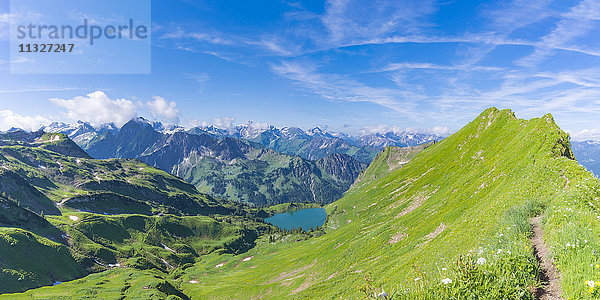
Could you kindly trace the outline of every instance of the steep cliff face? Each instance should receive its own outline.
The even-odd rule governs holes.
[[[207,135],[193,135],[182,132],[166,135],[162,135],[160,139],[155,142],[152,146],[144,150],[138,157],[140,159],[149,164],[169,172],[173,171],[174,166],[182,162],[182,160],[190,156],[192,152],[199,153],[204,156],[209,156],[217,151],[211,150],[211,147],[217,144],[218,140]]]
[[[142,153],[157,142],[161,138],[161,134],[159,132],[155,131],[151,124],[142,118],[138,118],[130,121],[124,125],[115,137],[114,143],[115,145],[115,154],[111,157],[122,158],[133,158]]]
[[[174,173],[195,185],[201,190],[217,196],[233,199],[238,199],[260,205],[268,205],[289,202],[312,202],[327,203],[339,199],[350,186],[356,177],[365,166],[349,156],[336,154],[313,162],[305,159],[281,154],[269,149],[253,149],[244,153],[244,158],[236,158],[228,160],[211,156],[204,156],[197,152],[193,153],[181,163],[174,168]]]
[[[332,154],[316,161],[316,165],[322,170],[333,177],[335,179],[340,182],[353,182],[357,177],[364,169],[365,165],[354,159],[348,155],[344,154]]]

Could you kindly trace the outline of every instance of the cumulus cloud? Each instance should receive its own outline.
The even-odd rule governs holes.
[[[421,133],[434,134],[440,136],[448,136],[452,134],[453,132],[450,128],[443,126],[435,126],[433,127],[424,129],[414,128],[406,128],[406,132]]]
[[[433,133],[438,135],[445,136],[450,135],[455,132],[454,131],[447,127],[443,126],[436,126],[431,129]]]
[[[358,131],[359,133],[364,135],[371,134],[382,133],[382,134],[390,132],[397,133],[409,132],[410,133],[417,133],[432,134],[440,136],[448,136],[454,132],[450,128],[442,126],[437,126],[430,128],[426,128],[426,129],[410,127],[406,128],[402,128],[394,126],[390,126],[385,124],[381,124],[379,125],[367,126]]]
[[[223,117],[219,118],[215,118],[213,123],[216,127],[221,128],[227,129],[232,128],[235,126],[234,121],[235,123],[235,119],[232,117]]]
[[[19,128],[28,131],[35,131],[44,125],[49,124],[50,120],[42,116],[24,116],[14,112],[10,110],[0,110],[0,130],[4,131],[14,127],[15,128]]]
[[[600,141],[600,130],[598,129],[583,129],[583,130],[576,132],[569,132],[569,133],[574,140],[580,141],[591,140]]]
[[[81,120],[96,125],[113,122],[119,127],[131,119],[137,116],[138,104],[126,99],[118,99],[112,100],[103,91],[96,91],[85,96],[78,96],[72,99],[68,99],[50,98],[51,102],[67,109],[67,117],[73,120]]]
[[[203,127],[214,126],[220,129],[231,129],[235,127],[236,126],[235,122],[235,118],[231,117],[221,117],[219,118],[215,118],[211,120],[213,121],[206,121],[192,120],[188,121],[188,127]]]
[[[167,120],[171,122],[178,123],[179,121],[180,111],[176,108],[176,104],[174,101],[168,102],[165,98],[158,96],[154,96],[153,99],[155,100],[146,102],[146,106],[152,115],[157,118],[161,118]]]
[[[70,99],[51,98],[50,102],[67,109],[66,116],[75,121],[81,121],[88,122],[94,125],[98,125],[113,122],[116,126],[121,126],[133,118],[141,114],[150,114],[155,118],[174,123],[179,123],[180,113],[174,101],[167,101],[164,97],[154,96],[151,100],[144,103],[125,99],[112,99],[101,91],[96,91],[85,96],[80,96]]]
[[[359,130],[359,133],[362,135],[374,134],[379,133],[398,132],[402,131],[399,127],[384,125],[386,124],[379,124],[381,125],[377,125],[367,126]]]

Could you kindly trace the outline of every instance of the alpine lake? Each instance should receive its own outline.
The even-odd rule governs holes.
[[[326,210],[323,208],[306,208],[308,209],[295,210],[276,214],[271,217],[265,219],[266,222],[283,229],[290,230],[297,228],[301,228],[306,231],[309,231],[311,227],[314,228],[323,226],[327,216]]]

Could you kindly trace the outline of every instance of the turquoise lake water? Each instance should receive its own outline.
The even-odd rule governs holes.
[[[281,213],[265,219],[266,222],[283,229],[290,230],[296,228],[301,228],[307,232],[311,227],[323,226],[327,215],[325,209],[321,208],[310,208],[295,211],[291,211],[286,213]]]

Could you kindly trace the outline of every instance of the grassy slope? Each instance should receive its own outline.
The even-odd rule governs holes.
[[[567,299],[600,299],[600,233],[600,181],[580,166],[569,165],[564,167],[562,171],[564,175],[565,192],[551,199],[547,207],[543,221],[544,237],[553,254],[557,266],[561,274],[563,297]],[[593,289],[588,286],[588,281],[593,281]]]
[[[81,277],[91,272],[110,270],[120,271],[119,267],[124,267],[158,273],[163,276],[176,269],[189,266],[197,261],[198,257],[211,253],[237,253],[245,251],[253,246],[260,229],[252,223],[243,224],[234,218],[233,222],[218,221],[208,216],[157,216],[129,215],[107,216],[85,213],[69,213],[68,215],[47,217],[54,227],[31,230],[44,232],[59,229],[64,238],[63,245],[21,229],[5,227],[0,228],[0,293],[15,292],[50,284],[56,281],[67,281]],[[77,216],[78,220],[68,218]]]
[[[434,141],[417,146],[403,147],[398,147],[392,146],[384,148],[374,159],[367,169],[364,170],[357,178],[353,186],[355,188],[367,184],[380,178],[401,167],[415,157],[418,153],[434,144]]]
[[[440,266],[451,264],[458,255],[468,253],[493,238],[506,221],[502,218],[514,208],[532,200],[553,201],[564,193],[565,178],[586,177],[584,170],[566,156],[571,156],[566,134],[557,127],[550,115],[528,121],[516,119],[512,112],[489,109],[454,135],[424,150],[405,166],[377,180],[348,192],[344,198],[328,206],[329,217],[327,235],[301,242],[270,244],[264,243],[242,255],[210,255],[203,257],[201,262],[177,274],[178,287],[191,298],[252,298],[261,297],[274,299],[292,295],[301,298],[348,298],[357,297],[366,272],[371,273],[378,285],[394,289],[426,274],[436,279]],[[54,288],[29,291],[28,295],[72,294],[73,285],[65,284]],[[523,251],[528,254],[530,250],[526,244]],[[527,214],[520,214],[522,223]]]
[[[213,213],[223,209],[222,204],[207,196],[199,193],[193,186],[176,177],[158,169],[149,166],[137,160],[122,160],[118,159],[100,160],[66,156],[55,152],[38,147],[22,146],[2,146],[0,150],[0,165],[9,171],[1,171],[0,176],[17,178],[11,181],[26,181],[27,185],[35,187],[34,191],[39,195],[38,189],[41,193],[38,202],[27,205],[30,198],[22,195],[23,190],[9,184],[0,184],[1,188],[13,199],[18,199],[25,205],[40,213],[48,203],[48,199],[57,202],[80,195],[85,195],[102,191],[109,191],[151,204],[155,210],[174,213]],[[51,213],[58,213],[54,207]],[[47,215],[51,211],[46,210]]]
[[[553,169],[553,161],[568,162],[568,158],[557,155],[566,136],[554,123],[550,115],[528,121],[516,119],[510,111],[499,112],[492,109],[485,112],[478,118],[453,136],[423,151],[404,167],[379,180],[349,192],[344,198],[330,205],[328,210],[331,214],[328,233],[316,240],[299,243],[293,247],[278,246],[255,250],[252,263],[256,268],[233,268],[228,272],[215,272],[213,262],[209,260],[187,272],[189,278],[202,278],[199,285],[184,284],[183,290],[190,295],[228,294],[233,297],[247,295],[274,297],[291,294],[309,297],[356,294],[364,272],[368,270],[384,285],[393,286],[420,275],[415,273],[413,265],[425,272],[435,270],[435,264],[443,265],[459,255],[475,248],[493,233],[500,218],[508,208],[522,203],[526,200],[555,192],[563,183],[559,169]],[[243,285],[243,289],[233,289],[234,285]]]
[[[15,228],[4,228],[0,227],[0,292],[14,292],[36,287],[51,284],[57,281],[63,281],[72,280],[87,274],[84,268],[77,264],[65,246],[24,230]]]
[[[0,295],[0,299],[97,299],[168,299],[172,300],[179,299],[186,299],[186,297],[169,282],[164,273],[157,271],[142,271],[134,269],[116,269],[109,271],[90,275],[86,277],[68,283],[64,283],[54,287],[45,287],[37,289],[35,295],[31,293],[21,294],[17,295],[11,294]],[[60,289],[61,286],[69,286],[69,292],[66,294],[64,289]]]
[[[89,273],[109,269],[105,265],[118,263],[143,269],[153,268],[168,271],[196,260],[198,256],[217,251],[233,254],[251,247],[258,233],[257,228],[265,225],[248,221],[243,225],[240,217],[230,217],[227,221],[205,216],[135,216],[129,215],[107,216],[73,211],[77,208],[105,213],[127,212],[133,214],[132,208],[143,214],[169,213],[185,214],[230,212],[235,209],[232,203],[222,202],[200,193],[191,185],[161,170],[149,166],[137,160],[97,160],[65,154],[78,153],[70,141],[60,141],[63,135],[44,135],[40,140],[50,141],[33,143],[13,141],[2,141],[8,144],[0,147],[0,189],[5,197],[0,197],[0,271],[0,292],[12,292],[77,278]],[[62,155],[60,145],[67,145],[70,150]],[[58,210],[55,202],[62,202]],[[69,216],[80,218],[74,222]],[[57,147],[42,147],[50,144]],[[46,221],[40,214],[46,214]]]
[[[84,213],[71,214],[77,216],[80,220],[74,221],[66,217],[52,217],[50,221],[67,234],[72,251],[82,260],[93,258],[105,265],[118,263],[144,269],[153,268],[168,271],[188,263],[194,263],[197,257],[217,250],[221,253],[236,253],[242,249],[246,243],[251,243],[258,232],[243,228],[240,224],[220,222],[210,217],[202,216],[187,216],[183,217],[173,216],[152,217],[137,215],[104,216]]]

